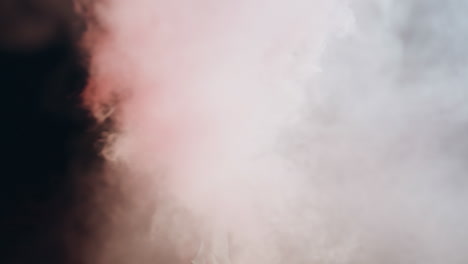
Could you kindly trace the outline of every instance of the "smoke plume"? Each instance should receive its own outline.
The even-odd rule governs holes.
[[[468,30],[464,17],[468,7],[463,1],[321,0],[188,1],[109,0],[77,3],[77,7],[88,19],[88,30],[83,42],[90,54],[91,78],[83,97],[98,121],[109,123],[103,154],[108,163],[103,177],[111,186],[96,197],[96,238],[90,243],[86,257],[90,263],[223,263],[257,264],[290,263],[381,263],[467,263],[468,257],[463,245],[468,237],[468,216],[465,204],[467,187],[465,157],[468,147],[465,142],[468,92],[465,88],[468,52],[464,48]]]

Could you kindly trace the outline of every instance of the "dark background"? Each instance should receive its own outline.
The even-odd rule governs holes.
[[[87,77],[86,64],[86,55],[79,48],[79,39],[85,28],[83,21],[74,13],[71,0],[0,0],[0,58],[1,120],[0,139],[1,143],[0,224],[0,264],[19,263],[80,263],[76,255],[79,250],[78,237],[86,235],[86,227],[79,222],[80,216],[75,209],[84,203],[85,195],[78,193],[77,189],[83,177],[87,177],[97,162],[95,144],[98,130],[87,112],[81,108],[80,95],[86,84]]]

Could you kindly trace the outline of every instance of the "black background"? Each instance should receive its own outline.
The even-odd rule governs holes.
[[[0,137],[1,145],[0,222],[0,263],[79,263],[73,252],[73,247],[78,248],[76,234],[84,235],[87,230],[76,221],[79,217],[74,210],[82,202],[77,190],[78,182],[87,175],[97,158],[95,153],[96,127],[89,114],[81,106],[80,95],[87,82],[86,56],[79,47],[79,39],[85,28],[84,22],[74,13],[71,1],[59,0],[36,1],[14,0],[0,0],[0,56],[1,122]]]

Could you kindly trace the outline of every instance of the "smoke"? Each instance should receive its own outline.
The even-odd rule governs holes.
[[[109,163],[104,176],[113,191],[103,190],[95,209],[105,216],[94,224],[99,232],[89,246],[88,261],[95,263],[391,263],[465,263],[468,259],[462,244],[468,237],[464,156],[468,150],[464,140],[468,115],[464,102],[468,95],[464,88],[467,56],[464,46],[468,33],[463,17],[468,6],[461,1],[428,1],[354,0],[194,1],[107,0],[94,3],[80,2],[77,7],[90,19],[84,43],[91,55],[91,78],[84,96],[87,105],[101,122],[109,122],[112,127],[105,135],[104,155]]]

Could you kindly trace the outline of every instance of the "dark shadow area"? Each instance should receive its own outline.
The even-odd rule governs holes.
[[[84,29],[82,21],[74,14],[71,1],[55,0],[40,1],[10,0],[0,0],[0,54],[1,122],[0,137],[2,158],[0,192],[0,263],[45,263],[50,264],[79,263],[71,260],[73,254],[69,249],[75,234],[85,235],[86,231],[79,223],[76,213],[70,213],[83,202],[77,192],[79,182],[98,166],[95,144],[98,133],[96,126],[88,113],[80,107],[80,95],[86,84],[87,74],[85,59],[78,46],[78,41]]]

